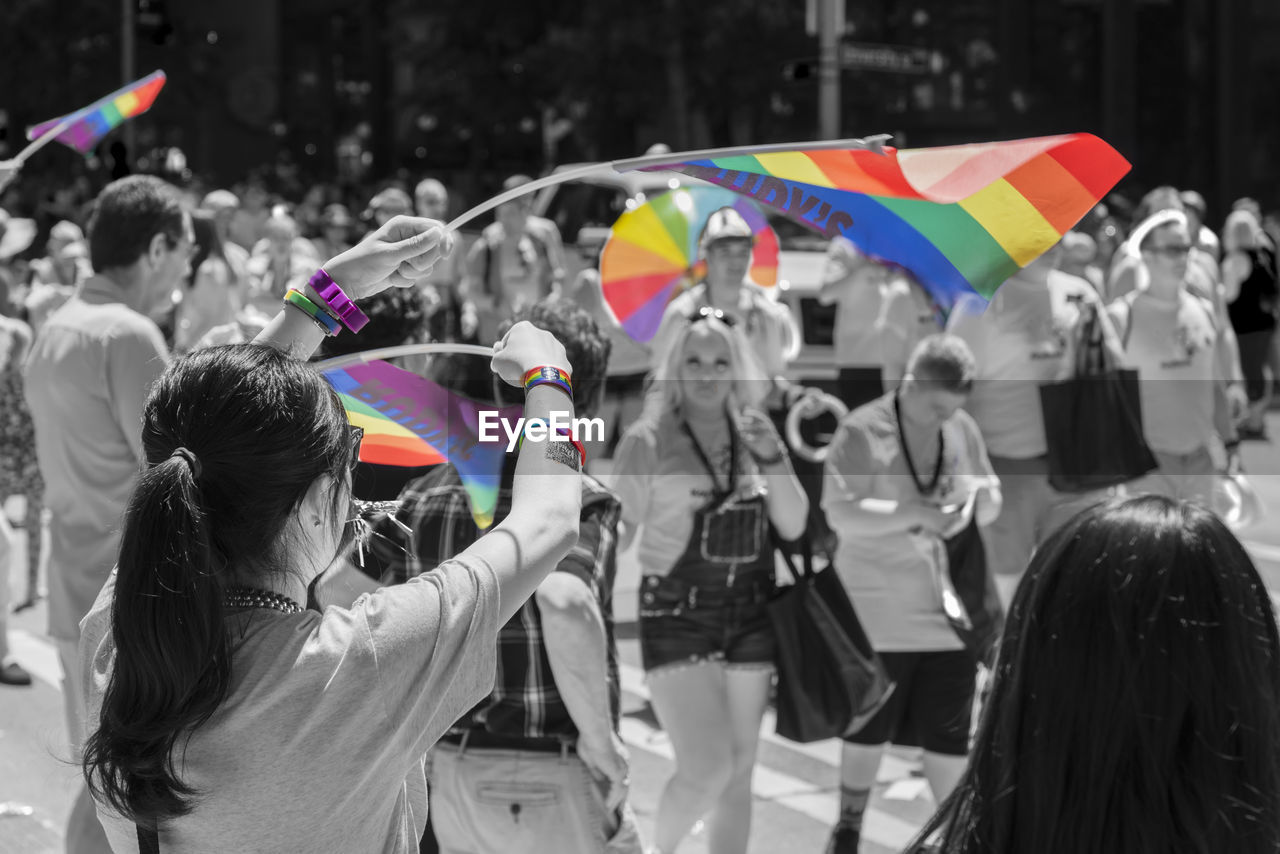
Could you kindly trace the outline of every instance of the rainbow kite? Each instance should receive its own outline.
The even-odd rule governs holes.
[[[1131,165],[1104,141],[1087,133],[1030,139],[900,151],[890,147],[830,148],[816,144],[804,149],[724,153],[720,156],[665,160],[648,157],[633,165],[619,161],[616,170],[677,171],[755,199],[828,237],[842,234],[868,255],[908,268],[941,306],[948,308],[962,295],[975,292],[989,299],[999,285],[1051,247],[1119,181]],[[626,307],[610,301],[622,324],[627,324]]]
[[[38,124],[27,131],[27,140],[36,140],[66,122],[66,127],[57,133],[56,139],[83,154],[88,154],[105,135],[128,119],[147,111],[152,105],[167,79],[163,71],[157,71],[134,82],[78,111]]]
[[[418,375],[381,361],[324,370],[323,374],[337,392],[352,424],[365,430],[359,456],[363,462],[401,466],[425,466],[448,461],[457,468],[477,525],[483,529],[492,525],[508,439],[498,427],[498,441],[480,442],[480,409],[493,412],[513,425],[521,414],[521,407],[498,409],[471,401]]]

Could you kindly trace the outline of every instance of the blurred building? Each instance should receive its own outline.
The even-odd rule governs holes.
[[[139,73],[164,67],[171,82],[151,114],[136,122],[140,144],[181,146],[194,170],[230,181],[265,163],[304,175],[351,181],[393,175],[444,174],[481,192],[496,176],[572,159],[622,157],[643,151],[656,138],[702,144],[813,138],[816,121],[816,39],[804,35],[804,4],[791,0],[773,17],[779,28],[751,46],[750,75],[707,66],[732,55],[733,43],[715,53],[698,27],[674,27],[664,9],[707,22],[762,12],[746,0],[704,0],[696,12],[671,1],[629,13],[565,0],[534,7],[514,0],[479,0],[447,7],[406,0],[132,0],[146,9],[136,47]],[[917,146],[1092,130],[1116,146],[1135,166],[1122,188],[1132,195],[1161,182],[1200,190],[1211,202],[1210,220],[1219,220],[1231,198],[1250,193],[1280,208],[1280,50],[1280,3],[1275,0],[849,0],[842,46],[842,135],[890,132],[898,145]],[[13,90],[6,108],[15,127],[106,89],[119,75],[118,42],[110,37],[121,0],[83,0],[83,11],[68,19],[74,0],[51,0],[46,4],[0,4],[0,15],[23,14],[28,33],[43,13],[65,21],[62,41],[37,57],[0,56],[0,67],[31,76],[32,85]],[[602,79],[599,65],[582,69],[555,60],[576,42],[602,40],[611,27],[625,30],[630,45],[659,44],[632,76]],[[492,22],[518,20],[524,28],[518,41]],[[672,33],[683,34],[683,52],[666,46]],[[626,65],[599,47],[608,67]]]

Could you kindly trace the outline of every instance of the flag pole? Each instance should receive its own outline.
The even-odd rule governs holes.
[[[468,210],[448,223],[446,229],[454,232],[462,225],[506,202],[550,186],[593,176],[682,163],[695,160],[795,151],[841,149],[860,149],[881,152],[884,145],[891,137],[885,133],[862,139],[826,140],[797,143],[777,143],[659,154],[590,164],[574,169],[549,175],[504,192]]]
[[[85,111],[81,110],[70,114],[47,132],[38,137],[19,152],[13,160],[22,165],[30,157],[66,130],[84,115]]]
[[[315,367],[322,372],[370,362],[376,360],[383,360],[402,356],[419,355],[441,355],[454,354],[473,355],[490,358],[494,355],[493,347],[450,342],[436,342],[436,343],[400,345],[355,353],[336,357],[317,363]]]

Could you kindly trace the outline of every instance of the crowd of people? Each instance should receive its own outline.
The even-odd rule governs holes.
[[[126,176],[104,187],[83,222],[58,220],[40,251],[34,222],[0,215],[0,498],[24,496],[28,599],[36,598],[45,518],[50,632],[59,645],[70,747],[86,778],[67,829],[68,851],[237,850],[675,852],[701,820],[713,854],[744,854],[751,836],[752,774],[777,666],[768,606],[780,584],[774,552],[808,540],[837,574],[894,689],[878,711],[842,741],[839,814],[827,852],[855,853],[885,745],[917,746],[938,811],[910,848],[918,852],[1273,851],[1280,845],[1280,640],[1267,590],[1247,554],[1216,513],[1219,475],[1239,470],[1238,442],[1265,438],[1265,414],[1278,375],[1276,241],[1252,200],[1236,202],[1220,237],[1206,227],[1203,199],[1165,186],[1148,193],[1127,220],[1101,206],[1055,247],[1002,283],[989,305],[975,296],[944,307],[907,272],[833,239],[819,299],[835,306],[837,391],[846,409],[820,466],[801,467],[778,429],[789,409],[816,415],[822,395],[786,374],[798,330],[787,309],[749,279],[753,230],[729,207],[699,223],[706,278],[670,302],[653,342],[631,341],[604,300],[597,269],[568,280],[559,231],[516,197],[469,246],[442,228],[449,197],[439,180],[378,190],[360,218],[320,192],[286,204],[253,185],[190,197],[155,176]],[[603,441],[526,441],[505,460],[491,528],[478,527],[461,474],[452,464],[371,474],[358,458],[362,437],[309,359],[425,340],[493,344],[492,364],[453,383],[479,404],[605,418]],[[1113,364],[1138,372],[1143,428],[1156,468],[1122,486],[1069,492],[1052,475],[1040,390],[1071,375],[1088,328]],[[621,552],[635,548],[641,665],[676,762],[644,841],[630,805],[613,602]],[[955,627],[948,573],[965,536],[983,552],[1004,627],[992,652]],[[3,644],[9,604],[0,600],[0,683],[31,682]],[[9,568],[16,532],[0,512],[0,571]]]

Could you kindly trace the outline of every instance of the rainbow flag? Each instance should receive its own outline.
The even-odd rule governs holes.
[[[493,521],[508,437],[498,428],[499,441],[480,442],[480,411],[492,412],[514,424],[521,415],[520,406],[495,410],[452,392],[416,374],[381,361],[371,362],[323,371],[325,377],[337,392],[351,423],[365,430],[359,456],[363,462],[401,466],[427,466],[447,461],[457,468],[477,525],[487,529]]]
[[[656,164],[647,158],[643,171],[677,171],[747,196],[790,217],[829,238],[842,234],[868,255],[909,269],[942,307],[949,308],[962,295],[976,292],[988,300],[1000,284],[1050,248],[1118,182],[1131,165],[1104,141],[1087,133],[1029,139],[911,150],[819,149],[746,154]]]
[[[74,117],[74,121],[55,138],[86,156],[105,135],[128,119],[147,111],[152,105],[167,80],[164,71],[156,71],[134,82],[76,112],[40,123],[27,131],[27,140],[34,140],[58,126],[67,118]]]

